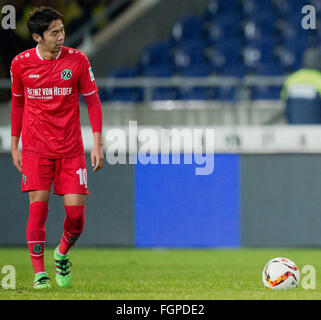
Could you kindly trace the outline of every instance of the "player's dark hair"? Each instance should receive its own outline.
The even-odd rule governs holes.
[[[29,30],[32,36],[33,33],[40,35],[42,37],[43,37],[43,33],[47,30],[52,21],[60,19],[63,23],[64,22],[64,18],[63,14],[62,14],[56,10],[50,7],[47,7],[43,6],[41,7],[35,8],[30,14],[27,24]]]

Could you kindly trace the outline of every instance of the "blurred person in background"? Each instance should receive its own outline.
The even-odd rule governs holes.
[[[305,51],[303,59],[303,68],[289,75],[282,88],[281,97],[285,104],[285,114],[288,124],[321,124],[321,48],[317,47],[315,48],[310,48]]]

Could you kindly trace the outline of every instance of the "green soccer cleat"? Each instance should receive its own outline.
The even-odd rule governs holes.
[[[50,288],[50,284],[49,281],[50,279],[47,273],[45,272],[41,272],[36,274],[35,275],[33,288],[36,289],[43,289]]]
[[[62,255],[57,252],[58,247],[57,247],[54,252],[54,259],[56,267],[56,273],[55,277],[57,284],[61,287],[68,287],[71,279],[71,273],[70,268],[72,264],[71,263],[68,258],[68,255]]]

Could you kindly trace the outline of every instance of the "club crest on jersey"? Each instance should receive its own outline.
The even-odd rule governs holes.
[[[69,80],[72,76],[72,71],[68,69],[64,69],[61,73],[61,79],[65,80]]]

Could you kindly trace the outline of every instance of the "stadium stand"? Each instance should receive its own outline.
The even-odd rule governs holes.
[[[229,76],[243,77],[247,75],[276,76],[285,76],[298,69],[302,66],[302,55],[307,48],[317,46],[321,36],[317,30],[306,30],[301,27],[302,16],[301,11],[302,7],[307,4],[313,4],[317,11],[321,11],[321,1],[317,0],[306,1],[301,0],[209,0],[207,8],[202,15],[191,15],[180,17],[173,26],[167,41],[158,42],[147,45],[135,67],[135,72],[130,74],[134,77],[170,77],[175,76],[188,77]],[[209,99],[224,100],[234,100],[236,96],[235,88],[227,86],[218,88],[198,87],[193,87],[178,89],[171,87],[154,88],[152,100],[180,99],[205,100]],[[260,87],[251,89],[251,99],[280,99],[281,86]],[[104,101],[134,101],[126,90],[123,94],[107,95],[103,97]],[[107,78],[116,77],[115,73],[111,72]],[[144,96],[137,94],[135,98],[140,99]]]

